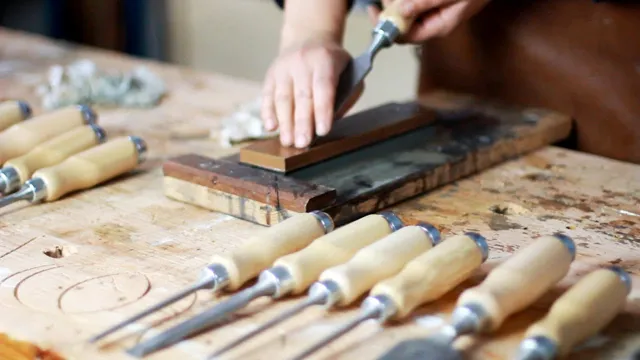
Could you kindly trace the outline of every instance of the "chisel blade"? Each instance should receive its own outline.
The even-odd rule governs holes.
[[[343,111],[344,106],[350,102],[351,98],[360,85],[371,70],[372,66],[372,55],[368,50],[356,58],[350,60],[340,76],[335,95],[334,113],[336,117]]]
[[[453,348],[447,341],[443,341],[437,338],[428,338],[426,339],[414,339],[403,341],[392,348],[387,352],[377,359],[380,360],[396,360],[400,359],[421,360],[462,360],[464,359],[461,353]]]

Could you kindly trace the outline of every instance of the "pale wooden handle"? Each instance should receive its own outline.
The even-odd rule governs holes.
[[[388,235],[392,232],[390,225],[382,215],[372,214],[341,227],[313,242],[307,247],[298,252],[281,257],[273,265],[286,268],[292,276],[294,286],[292,294],[299,294],[305,291],[313,282],[317,280],[321,272],[333,266],[346,262],[360,249]]]
[[[25,154],[38,145],[57,136],[87,123],[85,112],[78,107],[68,107],[48,113],[36,116],[28,121],[21,122],[10,127],[0,134],[0,163],[4,163],[8,160]]]
[[[10,160],[5,163],[5,167],[11,167],[16,170],[20,178],[20,183],[27,181],[36,170],[55,165],[73,155],[97,145],[105,139],[104,131],[96,125],[88,125],[73,129],[67,132],[39,145],[23,156]]]
[[[508,316],[529,306],[546,292],[566,275],[575,256],[575,246],[572,240],[565,236],[546,236],[539,238],[532,243],[511,256],[503,263],[491,271],[484,281],[478,286],[465,290],[458,299],[458,307],[473,303],[479,305],[488,316],[487,327],[481,331],[492,331],[498,328]]]
[[[339,307],[349,305],[378,282],[396,274],[403,268],[406,263],[433,247],[433,240],[424,230],[417,226],[405,227],[366,247],[359,251],[346,263],[325,270],[319,277],[319,281],[331,280],[339,285],[341,297],[337,303]]]
[[[415,17],[404,17],[401,13],[398,4],[401,2],[396,0],[391,3],[390,5],[383,9],[379,16],[379,21],[387,20],[394,24],[398,30],[401,35],[407,33],[413,24]]]
[[[33,174],[33,178],[40,178],[44,181],[47,191],[45,201],[54,201],[71,192],[92,187],[136,168],[139,162],[139,154],[133,141],[128,137],[121,137],[84,151],[68,158],[63,162],[54,166],[38,170]]]
[[[611,269],[598,269],[588,274],[563,294],[560,298],[555,301],[547,315],[528,329],[525,337],[543,336],[555,343],[557,351],[559,357],[565,356],[579,343],[594,335],[610,322],[621,310],[626,303],[626,299],[630,291],[630,284],[626,283],[622,277],[630,279],[626,273]]]
[[[229,282],[225,290],[234,291],[241,287],[247,281],[255,277],[269,266],[278,258],[302,249],[307,246],[313,241],[332,231],[332,226],[326,229],[315,215],[308,213],[302,213],[291,217],[277,224],[266,229],[250,239],[240,248],[227,255],[216,255],[212,257],[211,264],[221,264],[228,272]],[[325,218],[330,219],[328,215],[324,214]]]
[[[8,101],[0,102],[0,132],[30,117],[31,112],[30,108],[26,103],[19,101],[13,100]]]
[[[449,237],[432,249],[411,261],[394,277],[379,283],[371,290],[370,296],[383,295],[390,298],[397,307],[397,311],[393,316],[396,320],[406,316],[419,306],[439,298],[470,277],[473,272],[485,261],[488,254],[485,240],[478,235],[472,236],[466,234]]]

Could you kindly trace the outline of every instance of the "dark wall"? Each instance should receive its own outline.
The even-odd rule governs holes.
[[[0,26],[30,32],[87,45],[123,52],[138,56],[166,60],[166,28],[167,20],[165,0],[1,0],[0,5]]]

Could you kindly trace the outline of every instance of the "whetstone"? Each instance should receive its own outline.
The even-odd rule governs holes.
[[[412,104],[426,107],[436,113],[436,118],[430,125],[286,174],[239,163],[238,155],[217,159],[191,154],[170,159],[164,165],[164,188],[167,197],[264,225],[275,224],[296,213],[323,210],[330,214],[337,224],[345,223],[454,181],[479,172],[490,167],[565,138],[570,134],[572,122],[569,116],[542,109],[512,108],[457,94],[438,92],[424,97]]]
[[[274,138],[255,142],[240,150],[239,160],[243,163],[270,170],[286,173],[329,159],[413,130],[433,122],[436,116],[435,112],[431,110],[414,103],[390,103],[358,113],[336,122],[328,135],[317,139],[313,145],[304,149],[281,146],[278,138]]]

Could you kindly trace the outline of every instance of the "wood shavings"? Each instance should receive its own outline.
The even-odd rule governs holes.
[[[43,108],[50,110],[76,104],[103,105],[127,107],[140,107],[145,108],[157,105],[166,91],[164,82],[147,68],[142,66],[137,67],[126,73],[118,72],[108,73],[98,68],[96,64],[89,60],[84,59],[75,62],[65,67],[61,65],[52,66],[48,71],[46,84],[42,84],[37,87],[37,93],[42,99]]]
[[[279,131],[269,132],[264,128],[262,120],[260,116],[260,111],[261,101],[259,97],[258,99],[242,105],[236,111],[226,118],[222,119],[222,129],[218,135],[220,142],[223,147],[230,147],[236,144],[246,141],[271,138],[277,135]],[[216,136],[212,133],[212,137]]]

